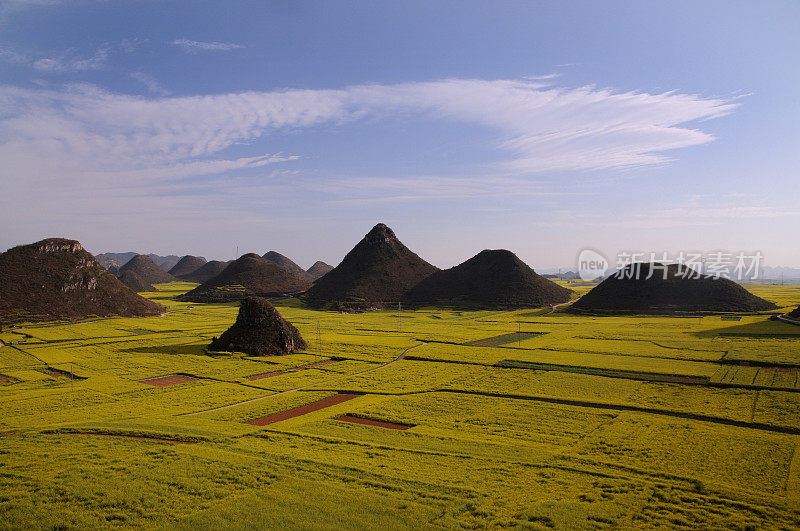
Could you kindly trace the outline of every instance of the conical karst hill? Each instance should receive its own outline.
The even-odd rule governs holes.
[[[313,282],[317,280],[329,272],[334,269],[334,267],[322,261],[316,261],[307,271]]]
[[[304,270],[293,261],[287,257],[275,251],[269,251],[262,257],[288,270],[301,278],[305,278],[306,280],[313,281],[314,279]]]
[[[231,262],[223,261],[211,260],[193,272],[182,277],[182,280],[199,283],[203,283],[215,277],[224,271],[225,269]]]
[[[569,311],[580,313],[630,313],[665,314],[687,312],[754,312],[775,309],[775,304],[754,295],[738,284],[728,279],[702,275],[691,269],[675,264],[665,265],[657,263],[634,263],[603,281],[569,307]]]
[[[144,281],[150,284],[155,284],[173,282],[177,279],[156,265],[149,256],[143,255],[137,255],[120,268],[119,273],[121,274],[127,271],[133,271]]]
[[[310,282],[294,274],[272,262],[254,253],[248,253],[231,263],[218,275],[178,298],[178,300],[194,302],[222,302],[236,300],[249,296],[278,296],[294,294],[305,291],[311,286]]]
[[[186,275],[190,275],[206,264],[206,260],[204,258],[190,255],[185,255],[167,272],[178,279],[185,280]]]
[[[238,315],[235,323],[217,339],[215,338],[209,346],[209,350],[216,351],[242,352],[252,356],[265,356],[290,354],[306,349],[306,344],[298,330],[292,324],[285,320],[268,300],[260,297],[247,297],[241,301]]]
[[[136,293],[157,291],[152,285],[146,282],[136,273],[132,270],[126,270],[119,275],[118,278],[122,283]]]
[[[380,222],[346,255],[340,264],[317,281],[308,291],[305,296],[306,301],[312,305],[336,304],[342,307],[357,309],[386,306],[400,301],[405,294],[422,280],[435,272],[437,268],[422,259],[400,242],[391,229]]]
[[[569,302],[572,291],[563,287],[537,274],[513,253],[507,250],[485,250],[468,260],[452,268],[435,272],[411,289],[404,299],[409,304],[417,306],[432,304],[474,309],[496,309],[535,308]]]
[[[134,293],[103,267],[77,241],[59,238],[50,238],[32,244],[15,247],[0,255],[0,319],[6,322],[17,321],[34,321],[64,319],[80,319],[92,316],[122,316],[129,317],[157,315],[164,311],[163,307]]]

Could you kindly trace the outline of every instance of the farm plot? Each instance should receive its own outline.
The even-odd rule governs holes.
[[[796,385],[800,337],[764,316],[742,316],[741,321],[725,322],[718,316],[690,318],[628,316],[593,318],[539,310],[508,312],[459,312],[433,308],[417,311],[390,311],[349,314],[309,310],[293,299],[275,299],[276,308],[310,340],[308,351],[286,356],[209,355],[204,348],[236,319],[237,304],[185,304],[170,299],[193,285],[172,283],[148,295],[169,307],[165,317],[102,320],[77,324],[30,325],[9,335],[25,342],[0,349],[0,375],[10,380],[0,386],[0,514],[10,527],[102,527],[114,525],[208,528],[276,525],[311,528],[322,520],[347,529],[374,526],[375,518],[395,527],[700,528],[791,528],[799,526],[800,482],[800,393],[779,390]],[[189,375],[197,380],[161,388],[136,381],[167,375]],[[742,387],[713,387],[680,383],[680,378],[724,379]],[[631,373],[674,376],[674,382],[631,379]],[[494,346],[462,345],[500,336],[513,340]],[[44,366],[70,372],[85,379],[43,374]],[[286,418],[262,426],[247,423],[279,414]],[[520,368],[496,366],[504,360],[513,360]],[[525,338],[513,336],[518,331],[544,334]],[[196,444],[169,444],[158,439]]]

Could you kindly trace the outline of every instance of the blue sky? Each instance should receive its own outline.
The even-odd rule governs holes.
[[[485,248],[509,248],[538,270],[572,266],[580,249],[591,246],[613,257],[618,251],[762,251],[768,265],[800,265],[798,237],[798,159],[800,112],[800,4],[793,1],[613,2],[231,2],[0,0],[0,249],[56,235],[78,239],[92,252],[129,251],[201,255],[228,260],[237,252],[279,250],[307,268],[318,258],[334,264],[378,221],[386,222],[410,248],[438,267],[452,267]]]

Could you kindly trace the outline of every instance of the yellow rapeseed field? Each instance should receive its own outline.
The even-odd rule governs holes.
[[[348,314],[307,309],[294,298],[273,301],[283,316],[299,328],[309,348],[293,355],[256,358],[239,353],[209,353],[205,346],[235,321],[237,304],[191,304],[172,300],[195,285],[173,282],[145,295],[168,307],[165,316],[22,325],[2,332],[0,352],[0,528],[89,528],[121,525],[180,528],[321,527],[329,528],[512,527],[549,528],[788,528],[800,526],[800,326],[769,320],[770,315],[743,315],[737,322],[723,317],[579,316],[547,309],[504,312],[460,312],[440,308]],[[751,285],[746,288],[786,308],[800,303],[800,287]],[[355,395],[339,403],[261,426],[248,423],[343,394]],[[402,430],[337,420],[344,415],[401,425]],[[142,380],[170,375],[182,375],[184,382],[160,388]]]

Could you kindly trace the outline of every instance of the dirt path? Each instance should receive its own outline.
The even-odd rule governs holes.
[[[351,374],[343,375],[330,379],[286,390],[273,393],[265,396],[229,404],[205,410],[190,413],[186,413],[178,416],[190,416],[224,409],[244,404],[258,401],[277,396],[321,385],[364,374],[388,367],[398,362],[404,358],[408,352],[428,343],[423,342],[407,349],[395,359],[385,364]]]
[[[800,321],[787,318],[785,315],[781,314],[782,315],[777,315],[776,318],[781,321],[784,322],[795,325],[800,325]]]
[[[552,307],[548,314],[551,314],[555,312],[557,308],[563,306],[568,305],[574,302],[579,299],[576,298],[566,302],[554,305]]]

